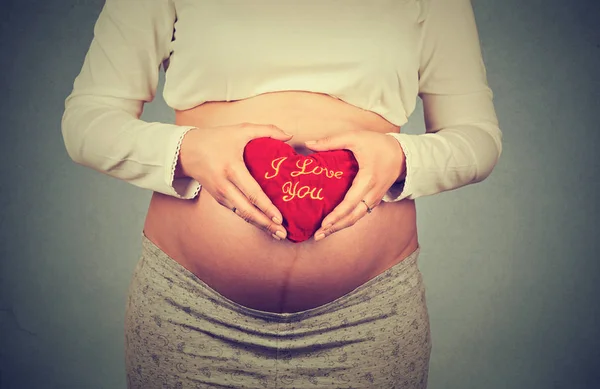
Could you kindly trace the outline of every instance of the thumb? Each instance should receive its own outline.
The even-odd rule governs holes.
[[[246,134],[248,141],[259,138],[270,138],[282,141],[287,141],[291,139],[293,135],[287,133],[280,128],[274,125],[268,124],[259,124],[244,123],[242,124],[238,125],[247,130]]]
[[[274,125],[266,125],[266,128],[261,132],[261,136],[268,137],[272,138],[277,140],[286,141],[292,138],[294,136],[292,135],[287,133],[280,128]]]
[[[327,136],[319,139],[305,142],[306,147],[312,150],[317,151],[323,151],[345,149],[349,148],[350,141],[347,134],[337,134],[335,135]]]

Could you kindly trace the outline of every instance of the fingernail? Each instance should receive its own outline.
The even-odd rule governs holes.
[[[324,238],[325,236],[325,234],[324,233],[320,233],[316,235],[315,236],[315,241],[318,241]]]
[[[279,241],[282,239],[277,236],[278,235],[273,234],[272,233],[272,237],[277,240]]]
[[[284,239],[286,238],[286,234],[282,231],[278,230],[277,232],[276,230],[276,234],[279,238]]]
[[[282,224],[282,220],[278,217],[276,216],[275,215],[272,219],[273,222],[280,225]]]

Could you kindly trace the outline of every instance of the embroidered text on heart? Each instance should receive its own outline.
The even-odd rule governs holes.
[[[325,199],[321,195],[323,188],[311,187],[305,185],[298,187],[300,183],[299,181],[293,182],[291,180],[285,182],[282,186],[282,194],[283,192],[282,200],[286,201],[290,201],[297,197],[299,198],[303,198],[307,196],[314,200],[321,200]],[[290,174],[291,177],[296,177],[302,175],[320,175],[324,174],[328,179],[340,179],[344,172],[340,171],[334,171],[317,165],[310,169],[309,167],[314,161],[310,159],[296,161],[296,167],[300,170],[292,171]],[[265,173],[265,179],[271,179],[276,177],[279,175],[281,166],[288,157],[280,157],[271,161],[272,173],[268,172]]]

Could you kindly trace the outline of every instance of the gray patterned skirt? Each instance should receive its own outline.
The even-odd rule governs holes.
[[[191,272],[170,257],[142,233],[142,253],[134,271],[128,293],[125,322],[125,365],[129,389],[180,388],[401,388],[426,388],[431,344],[429,322],[422,276],[416,265],[420,247],[402,261],[349,293],[331,302],[315,308],[295,313],[274,313],[252,309],[233,302],[212,289]]]

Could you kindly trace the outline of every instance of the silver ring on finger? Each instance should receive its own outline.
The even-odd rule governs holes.
[[[367,213],[371,214],[370,213],[372,212],[373,208],[370,207],[364,199],[360,201],[363,202],[367,208]]]

